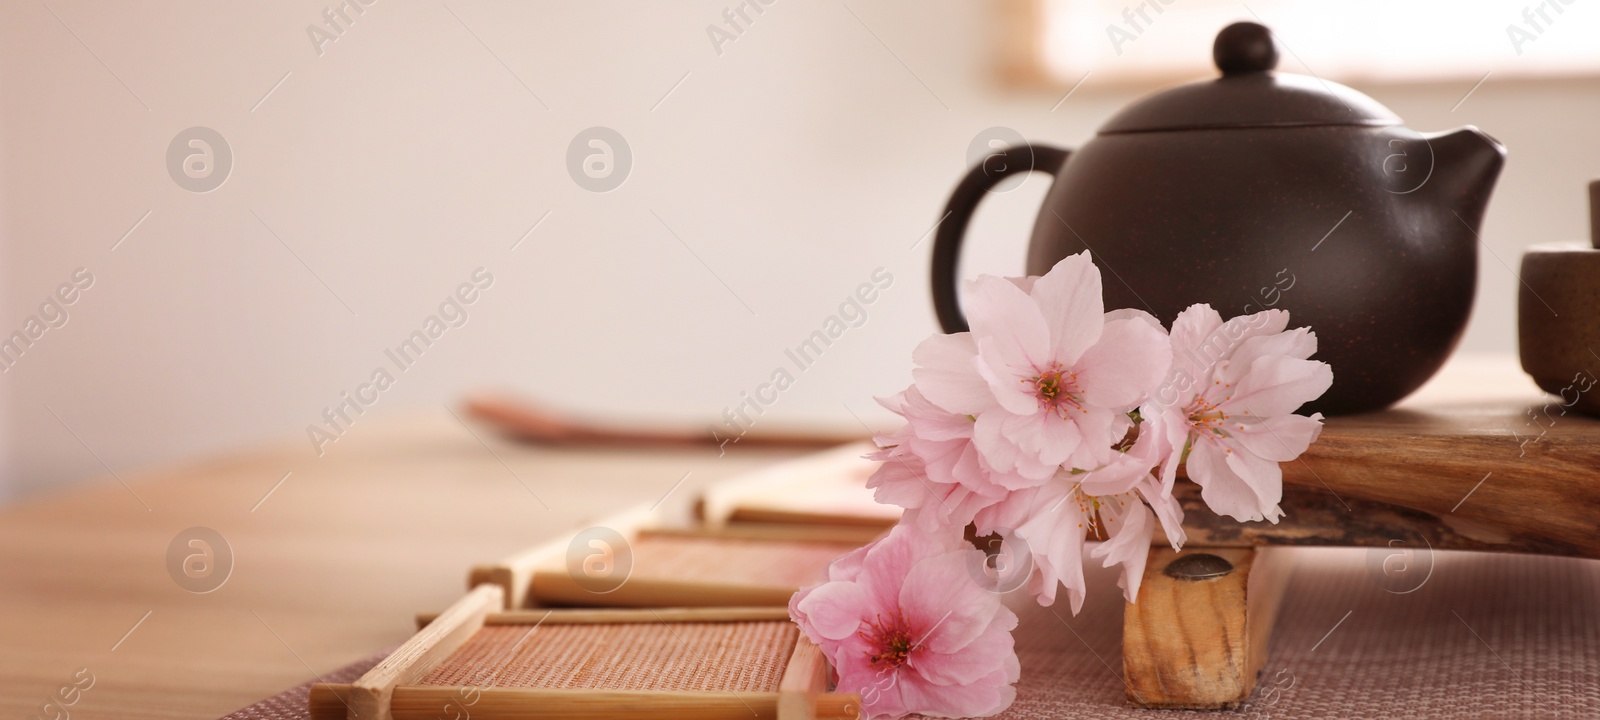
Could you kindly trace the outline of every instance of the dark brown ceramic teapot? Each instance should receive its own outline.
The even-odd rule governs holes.
[[[1404,130],[1396,116],[1363,93],[1312,77],[1272,72],[1279,56],[1268,28],[1254,23],[1236,23],[1218,34],[1212,55],[1223,76],[1158,92],[1120,111],[1084,147],[1072,152],[1041,145],[1016,146],[974,168],[956,187],[936,236],[933,263],[934,302],[945,332],[967,330],[955,293],[959,247],[972,212],[988,191],[1007,176],[1034,170],[1056,177],[1033,228],[1027,274],[1043,274],[1063,257],[1088,249],[1102,271],[1106,308],[1143,308],[1169,324],[1188,305],[1207,302],[1226,317],[1277,307],[1291,311],[1291,326],[1309,325],[1319,336],[1318,358],[1331,364],[1336,379],[1328,392],[1301,412],[1351,413],[1385,408],[1416,389],[1442,365],[1461,337],[1474,298],[1479,224],[1505,157],[1504,146],[1471,126],[1435,135]]]

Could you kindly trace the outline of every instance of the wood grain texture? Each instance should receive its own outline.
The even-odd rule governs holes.
[[[473,417],[491,423],[508,435],[529,442],[558,445],[637,448],[646,447],[708,447],[722,449],[724,437],[713,433],[714,425],[701,430],[664,427],[622,426],[614,421],[588,421],[576,418],[569,413],[553,411],[535,402],[511,393],[477,393],[466,398],[466,409]],[[860,440],[863,432],[836,432],[815,428],[785,427],[779,424],[763,423],[727,440],[746,447],[773,447],[818,450]]]
[[[1247,662],[1245,674],[1253,688],[1269,658],[1269,644],[1293,571],[1293,549],[1264,547],[1255,549],[1246,589]]]
[[[492,720],[496,718],[546,718],[566,720],[572,718],[601,718],[621,720],[652,718],[671,720],[725,717],[837,720],[859,720],[861,699],[854,693],[826,693],[826,667],[815,664],[822,659],[819,652],[801,662],[810,662],[811,670],[801,673],[775,693],[561,690],[529,688],[505,688],[434,686],[401,686],[394,689],[391,710],[396,720],[412,718],[469,717]],[[336,720],[347,717],[344,701],[352,692],[351,684],[313,684],[310,699],[313,720]],[[786,688],[812,688],[807,705],[812,715],[790,715],[783,710]]]
[[[1284,483],[1336,495],[1344,501],[1367,500],[1413,509],[1439,520],[1460,548],[1501,549],[1600,558],[1600,438],[1600,420],[1562,413],[1561,405],[1506,402],[1444,405],[1328,419],[1325,430],[1300,461],[1283,464]]]
[[[1600,557],[1600,535],[1592,518],[1600,517],[1600,421],[1567,411],[1559,398],[1540,403],[1530,381],[1499,366],[1461,373],[1463,381],[1435,383],[1407,406],[1379,413],[1329,418],[1320,438],[1300,460],[1283,464],[1285,518],[1279,523],[1239,523],[1207,511],[1197,486],[1181,482],[1176,491],[1187,511],[1184,524],[1192,542],[1213,546],[1293,545],[1382,546],[1397,541],[1440,549],[1480,550]],[[777,522],[854,524],[892,523],[893,517],[873,518],[874,503],[862,484],[872,464],[862,465],[855,453],[836,451],[802,459],[745,476],[707,491],[700,513],[711,523],[757,518]],[[850,493],[834,487],[847,481],[857,487]],[[1475,395],[1491,398],[1467,403],[1458,399]],[[1154,545],[1168,544],[1158,533]],[[818,494],[832,498],[819,504]]]
[[[864,545],[886,534],[887,529],[871,526],[855,526],[831,523],[816,524],[733,522],[719,526],[667,527],[653,527],[639,531],[640,538],[663,537],[712,538],[738,540],[811,542],[838,544]]]
[[[503,590],[506,609],[530,607],[533,603],[532,588],[535,576],[542,570],[548,571],[552,568],[561,568],[560,572],[564,575],[566,555],[580,528],[553,540],[547,541],[506,557],[497,562],[473,566],[469,571],[467,584],[469,589],[482,584],[494,584]],[[626,539],[634,538],[640,530],[661,523],[661,515],[650,506],[640,505],[603,518],[585,527],[604,527],[614,530]]]
[[[523,688],[463,688],[443,686],[413,686],[397,689],[393,703],[395,720],[437,720],[448,715],[446,708],[466,706],[471,718],[482,720],[777,720],[778,693],[560,690]]]
[[[491,688],[471,689],[429,686],[398,687],[395,693],[394,710],[396,720],[432,720],[452,716],[444,709],[448,706],[461,707],[465,698],[477,697],[468,708],[471,717],[480,720],[774,720],[778,719],[778,693],[750,693],[552,690],[520,688]],[[860,699],[854,694],[829,694],[817,697],[818,720],[857,720]]]
[[[461,688],[430,686],[396,687],[396,719],[413,718],[432,720],[443,717],[471,717],[483,720],[505,719],[566,720],[589,718],[595,720],[692,720],[721,717],[743,720],[780,717],[778,693],[733,693],[595,692],[506,688]],[[856,694],[823,693],[814,698],[817,720],[859,720],[860,700]],[[318,684],[312,687],[313,720],[334,720],[345,717],[340,697],[349,692],[349,684]]]
[[[827,690],[829,670],[827,661],[819,647],[802,634],[798,639],[780,681],[777,714],[779,720],[814,720],[818,713],[817,698]]]
[[[879,536],[882,531],[867,528],[775,526],[759,527],[740,524],[711,528],[642,528],[626,535],[628,567],[622,567],[622,550],[617,548],[599,583],[587,574],[587,567],[570,566],[566,556],[547,556],[533,571],[525,606],[630,607],[699,607],[783,606],[800,586],[822,579],[829,562]]]
[[[0,514],[0,717],[27,717],[80,667],[89,667],[98,681],[71,710],[73,720],[209,720],[398,644],[416,632],[411,617],[420,609],[440,609],[461,597],[463,572],[474,562],[501,557],[638,503],[655,504],[686,471],[694,471],[661,507],[662,512],[687,519],[688,505],[703,486],[790,457],[794,452],[731,450],[592,452],[502,442],[480,429],[493,453],[442,408],[420,415],[390,419],[370,415],[318,458],[303,438],[142,471],[106,458],[151,511],[109,474],[60,492],[9,502]],[[227,584],[204,596],[180,589],[162,561],[175,534],[198,524],[217,530],[233,546],[236,562]]]
[[[350,700],[353,688],[347,683],[318,683],[312,684],[309,693],[308,703],[311,720],[346,720],[351,709]]]
[[[1137,602],[1126,605],[1123,629],[1123,667],[1129,702],[1138,707],[1208,709],[1235,707],[1249,696],[1264,658],[1265,639],[1252,638],[1252,632],[1263,635],[1271,628],[1252,627],[1249,621],[1253,563],[1258,553],[1248,548],[1186,548],[1182,554],[1167,548],[1153,548],[1145,570]],[[1233,564],[1233,572],[1218,578],[1191,581],[1171,578],[1162,571],[1175,557],[1200,552],[1215,554]],[[1254,610],[1260,613],[1276,613],[1263,603],[1274,591],[1277,580],[1262,578],[1255,581],[1264,598]],[[1252,655],[1252,643],[1262,648]]]
[[[1184,526],[1190,544],[1199,547],[1245,547],[1275,545],[1306,546],[1386,546],[1397,541],[1409,546],[1438,549],[1533,553],[1549,553],[1549,544],[1521,538],[1463,534],[1461,528],[1470,528],[1444,516],[1388,503],[1338,495],[1321,486],[1284,485],[1280,506],[1286,515],[1279,523],[1258,522],[1244,523],[1213,513],[1205,504],[1198,485],[1180,480],[1173,492],[1185,511]],[[1170,545],[1159,526],[1151,542],[1156,547]]]
[[[756,622],[790,619],[786,605],[762,607],[703,607],[681,608],[665,607],[646,610],[610,608],[588,609],[542,609],[519,610],[490,613],[485,617],[484,624],[490,626],[517,625],[606,624],[627,623],[657,623]],[[424,627],[438,617],[439,613],[419,613],[416,617],[419,628]]]
[[[697,515],[709,528],[737,522],[849,526],[886,529],[896,522],[900,514],[899,508],[876,503],[865,482],[878,465],[861,457],[875,449],[872,443],[858,442],[817,453],[749,473],[708,488],[702,494],[696,506]]]
[[[504,606],[502,589],[494,585],[482,585],[475,588],[360,678],[352,683],[348,701],[348,720],[391,720],[391,697],[395,687],[416,682],[445,660],[482,627],[487,614]]]
[[[774,506],[746,507],[736,508],[729,516],[729,523],[808,525],[834,525],[844,527],[857,527],[880,531],[892,528],[897,522],[901,512],[891,506],[878,505],[869,512],[852,513],[848,511],[842,512],[837,509],[804,509],[786,510]]]
[[[603,604],[612,607],[736,607],[785,605],[798,588],[713,582],[693,579],[676,580],[661,578],[631,578],[619,588],[599,597],[564,571],[536,573],[534,580],[538,588],[539,603],[557,606],[567,605],[576,606]]]

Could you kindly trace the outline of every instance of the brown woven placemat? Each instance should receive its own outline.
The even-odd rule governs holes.
[[[339,683],[350,683],[360,677],[390,654],[392,648],[346,666],[321,677],[312,679],[290,689],[224,716],[221,720],[309,720],[310,715],[308,707],[310,688],[316,682]]]
[[[1340,548],[1297,550],[1298,561],[1272,641],[1271,656],[1256,694],[1241,710],[1214,712],[1137,710],[1127,707],[1121,673],[1121,599],[1111,572],[1089,572],[1090,598],[1077,618],[1064,605],[1043,609],[1026,602],[1014,603],[1022,619],[1016,637],[1023,670],[1016,703],[1001,717],[1010,720],[1093,718],[1270,718],[1286,720],[1313,718],[1600,718],[1600,562],[1564,558],[1436,551],[1426,583],[1406,594],[1390,592],[1374,577],[1368,550]],[[241,720],[305,720],[308,683],[226,717]],[[378,656],[326,676],[332,683],[353,680],[382,657]]]
[[[1461,552],[1433,552],[1431,575],[1422,571],[1429,555],[1415,555],[1411,570],[1427,580],[1388,585],[1404,595],[1384,589],[1382,565],[1386,549],[1297,549],[1294,573],[1271,643],[1270,657],[1254,696],[1241,709],[1223,712],[1139,710],[1127,706],[1121,672],[1121,601],[1114,575],[1101,570],[1090,575],[1090,598],[1077,618],[1063,605],[1051,609],[1016,603],[1022,621],[1015,635],[1022,669],[1017,701],[1001,718],[1015,720],[1094,718],[1238,717],[1295,720],[1306,718],[1600,718],[1600,563],[1578,559]]]

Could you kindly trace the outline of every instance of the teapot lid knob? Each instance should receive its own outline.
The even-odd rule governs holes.
[[[1224,75],[1232,75],[1270,71],[1277,67],[1279,54],[1271,32],[1266,26],[1253,22],[1236,22],[1222,29],[1216,37],[1213,48],[1213,60]]]

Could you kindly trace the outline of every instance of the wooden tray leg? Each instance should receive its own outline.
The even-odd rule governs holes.
[[[1198,709],[1234,708],[1250,697],[1266,658],[1268,641],[1290,573],[1288,548],[1190,548],[1179,553],[1167,548],[1152,548],[1136,603],[1126,605],[1123,644],[1124,675],[1131,705],[1149,708]]]

